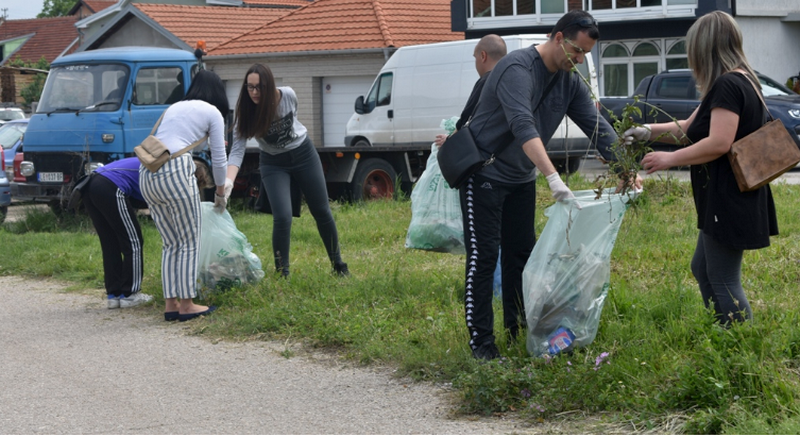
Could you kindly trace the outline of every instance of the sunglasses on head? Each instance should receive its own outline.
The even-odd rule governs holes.
[[[597,21],[593,18],[587,17],[586,17],[573,21],[563,27],[562,30],[576,25],[584,28],[588,28],[597,27]]]

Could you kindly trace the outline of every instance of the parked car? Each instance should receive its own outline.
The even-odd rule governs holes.
[[[0,224],[4,221],[8,211],[8,207],[11,203],[10,180],[6,177],[4,152],[2,148],[0,148],[0,158],[2,158],[2,162],[0,165],[4,170],[0,173]]]
[[[22,118],[24,119],[13,120],[6,123],[0,127],[0,148],[4,149],[5,155],[4,162],[6,175],[9,180],[13,180],[13,164],[14,158],[22,142],[23,137],[28,125],[29,118]]]
[[[0,125],[12,120],[25,119],[25,114],[22,109],[14,107],[0,107]]]
[[[686,120],[700,104],[699,95],[691,71],[686,69],[680,70],[668,70],[661,73],[645,77],[639,84],[633,94],[639,98],[637,105],[642,111],[642,118],[633,120],[639,123],[669,122],[671,116],[678,120]],[[781,121],[800,148],[800,96],[782,84],[762,74],[757,73],[765,101],[772,116]],[[606,97],[600,99],[603,117],[611,121],[608,111],[612,112],[616,117],[620,116],[626,104],[633,103],[633,98]],[[668,116],[663,113],[652,114],[652,106],[662,109]]]

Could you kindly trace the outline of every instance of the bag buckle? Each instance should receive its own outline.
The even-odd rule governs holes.
[[[488,159],[484,162],[483,167],[490,165],[495,161],[495,154],[491,155],[489,159]]]

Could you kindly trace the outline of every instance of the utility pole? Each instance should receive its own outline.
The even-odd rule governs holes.
[[[8,15],[7,16],[8,10],[8,8],[4,8],[0,9],[2,12],[2,20],[5,21],[7,19]]]

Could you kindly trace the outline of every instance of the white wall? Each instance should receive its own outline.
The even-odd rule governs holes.
[[[140,46],[174,48],[183,48],[177,46],[168,39],[151,27],[138,19],[133,19],[129,21],[117,31],[110,35],[110,37],[102,43],[101,48],[128,46],[134,44]]]
[[[797,75],[800,70],[800,58],[797,54],[797,48],[800,43],[800,22],[784,22],[775,18],[747,17],[737,16],[736,20],[743,32],[745,54],[753,68],[779,82],[784,83],[791,76]]]

